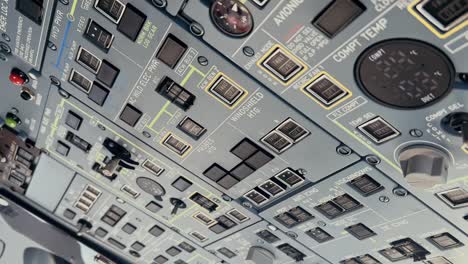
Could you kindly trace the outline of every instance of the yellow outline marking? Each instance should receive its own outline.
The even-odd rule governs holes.
[[[189,66],[191,69],[192,70],[193,70],[203,77],[204,77],[207,75],[200,70],[194,66],[190,64]]]
[[[307,71],[309,67],[296,56],[289,52],[286,48],[279,44],[276,44],[257,61],[256,65],[269,75],[279,82],[285,86],[287,86],[299,78],[303,73]],[[295,74],[289,81],[285,82],[272,73],[266,68],[261,64],[278,48],[280,49],[291,58],[297,62],[302,66],[303,66],[303,69]]]
[[[184,157],[191,151],[192,147],[192,146],[173,133],[172,132],[168,132],[165,136],[163,136],[161,141],[159,143],[166,148],[170,150],[182,158]],[[163,142],[166,141],[169,136],[175,137],[174,138],[188,146],[188,147],[182,155],[179,154],[164,144]]]
[[[425,26],[439,38],[441,39],[445,39],[452,35],[463,28],[468,25],[468,20],[465,21],[447,32],[443,33],[442,33],[438,30],[418,12],[416,10],[415,6],[421,2],[421,0],[417,0],[413,2],[407,7],[408,12],[409,12],[420,22]]]
[[[166,102],[149,125],[149,126],[147,127],[152,128],[154,125],[162,115],[164,113],[165,113],[167,108],[171,103],[170,101],[166,101]]]
[[[217,222],[209,216],[208,216],[202,212],[200,211],[194,211],[196,212],[192,214],[191,217],[196,221],[204,226],[210,227],[213,223]],[[211,220],[211,223],[209,224],[208,225],[203,222],[198,218],[196,218],[196,215],[198,215],[201,214],[210,220]],[[194,206],[198,205],[199,206],[198,204],[194,204]]]
[[[302,87],[299,89],[310,98],[320,105],[324,109],[328,110],[335,107],[341,103],[348,99],[352,96],[352,92],[341,83],[325,71],[321,71],[316,75]],[[312,83],[319,78],[323,76],[323,75],[327,76],[332,82],[340,88],[348,93],[347,95],[332,104],[328,106],[327,106],[308,92],[306,90],[307,87]]]
[[[168,223],[172,223],[171,224],[183,216],[187,215],[187,213],[193,210],[196,206],[196,204],[193,204],[193,205],[185,209],[183,209],[183,212],[178,211],[177,215],[173,216],[169,221],[168,219]]]
[[[79,0],[74,0],[69,14],[73,16],[75,12],[78,1]]]
[[[215,76],[209,83],[205,89],[206,94],[207,93],[228,108],[232,110],[233,109],[241,102],[242,102],[249,93],[247,90],[242,87],[236,82],[222,72],[218,72]],[[240,97],[237,100],[232,106],[228,105],[227,103],[223,101],[211,92],[209,91],[213,84],[221,77],[223,77],[227,80],[237,88],[244,92],[244,94]]]
[[[198,254],[200,253],[195,253],[197,254],[194,254],[191,258],[187,260],[189,263],[193,261],[194,260],[199,257],[200,258],[208,261],[212,263],[213,263],[211,259],[206,258],[205,256]]]
[[[194,72],[197,70],[194,68],[192,66],[188,73],[184,78],[180,84],[181,86],[185,86],[185,85],[188,81],[193,73]]]
[[[344,131],[361,143],[361,144],[365,146],[375,154],[382,160],[386,162],[398,171],[401,172],[401,170],[399,166],[395,164],[389,159],[387,158],[382,154],[374,148],[365,142],[364,140],[360,138],[351,131],[341,124],[335,120],[333,120],[333,124],[334,123]]]

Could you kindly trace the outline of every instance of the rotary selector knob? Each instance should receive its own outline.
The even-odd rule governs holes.
[[[424,145],[417,145],[415,146],[411,146],[404,149],[400,152],[399,159],[403,174],[407,182],[414,187],[424,189],[430,188],[437,184],[442,184],[446,183],[447,179],[449,164],[449,157],[445,152],[435,147]]]
[[[257,264],[273,264],[275,259],[275,257],[274,253],[269,250],[259,246],[252,246],[249,250],[247,255],[246,260],[250,260]]]

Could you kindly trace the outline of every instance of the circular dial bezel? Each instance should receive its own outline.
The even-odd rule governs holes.
[[[219,30],[225,34],[231,37],[239,38],[244,37],[250,34],[252,31],[254,27],[254,22],[253,17],[250,11],[245,5],[240,2],[236,0],[216,0],[212,2],[210,9],[210,16],[212,21]],[[235,33],[230,31],[226,29],[228,25],[220,25],[221,21],[225,21],[223,20],[215,18],[217,17],[216,11],[217,13],[216,6],[220,3],[225,4],[230,3],[228,4],[234,3],[238,4],[239,8],[244,11],[247,16],[249,20],[249,28],[245,32],[239,33]]]
[[[447,95],[453,88],[456,72],[453,64],[449,58],[444,52],[430,44],[416,39],[396,38],[398,39],[388,39],[375,43],[367,48],[359,55],[354,67],[354,71],[355,79],[360,89],[373,100],[383,105],[399,109],[417,109],[429,106],[439,101]],[[443,64],[444,70],[448,76],[444,76],[445,80],[447,83],[439,94],[432,100],[425,103],[423,102],[411,105],[411,103],[403,104],[398,104],[394,102],[386,101],[377,96],[375,91],[370,91],[362,78],[364,73],[360,72],[363,65],[364,60],[368,59],[370,55],[374,54],[379,49],[387,47],[392,44],[413,46],[420,49],[426,53],[431,53],[432,57],[438,57],[438,62],[428,66],[434,68],[433,65],[439,65]],[[404,75],[408,75],[412,71],[403,71]],[[421,67],[425,66],[424,62]],[[382,84],[386,82],[378,82]],[[419,99],[424,97],[422,95]],[[406,101],[410,102],[411,100]]]

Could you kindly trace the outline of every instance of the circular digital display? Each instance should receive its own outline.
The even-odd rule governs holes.
[[[355,69],[356,80],[361,89],[371,97],[379,102],[389,106],[401,108],[418,108],[426,106],[444,97],[452,88],[455,77],[455,70],[453,65],[448,57],[443,52],[429,44],[420,41],[408,39],[390,39],[374,44],[362,53],[358,58]]]
[[[217,0],[212,3],[211,8],[210,15],[212,20],[219,30],[228,35],[234,37],[242,37],[248,35],[252,31],[253,27],[253,18],[250,12],[246,6],[237,0]]]
[[[159,197],[165,195],[166,192],[162,185],[151,179],[146,177],[140,177],[136,179],[136,181],[137,185],[145,192],[153,196],[155,196]]]

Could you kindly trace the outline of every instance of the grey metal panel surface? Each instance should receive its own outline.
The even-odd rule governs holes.
[[[46,209],[51,216],[65,223],[75,231],[87,220],[93,227],[83,235],[87,240],[102,244],[117,255],[125,255],[130,263],[151,263],[160,254],[177,263],[220,263],[255,263],[250,258],[269,264],[269,254],[255,247],[268,248],[276,258],[275,263],[294,263],[292,259],[279,251],[278,246],[285,243],[308,255],[302,263],[339,263],[346,260],[358,262],[368,254],[382,263],[393,263],[378,252],[397,240],[409,237],[430,252],[424,264],[441,256],[456,264],[466,264],[467,222],[466,202],[454,205],[443,194],[448,191],[468,189],[468,149],[457,135],[451,134],[441,123],[443,118],[454,112],[466,112],[468,59],[466,21],[444,33],[414,9],[424,0],[391,0],[385,1],[341,0],[342,3],[358,3],[366,9],[335,36],[326,36],[313,22],[330,4],[340,1],[270,0],[262,7],[254,0],[240,0],[253,15],[253,31],[246,36],[237,38],[228,36],[219,30],[210,16],[210,0],[169,0],[164,8],[156,7],[157,1],[119,0],[127,17],[143,12],[146,17],[134,41],[124,34],[122,22],[113,21],[95,7],[100,1],[44,1],[41,26],[17,12],[16,1],[0,2],[0,30],[2,34],[0,49],[1,117],[4,121],[8,112],[15,113],[22,122],[12,129],[37,142],[29,142],[44,151],[26,196]],[[399,109],[386,106],[373,99],[360,88],[354,71],[358,57],[372,45],[381,41],[396,38],[415,39],[432,45],[448,57],[456,71],[454,89],[438,102],[419,109]],[[448,182],[426,189],[417,189],[405,181],[398,156],[405,147],[435,147],[448,156]],[[207,170],[215,163],[224,168],[228,180],[236,167],[248,163],[230,152],[238,143],[247,138],[273,158],[243,179],[231,186],[215,177],[209,180]],[[261,140],[289,117],[311,133],[279,154]],[[324,73],[349,94],[327,108],[303,90],[312,80]],[[289,81],[282,82],[262,65],[262,61],[277,47],[305,68]],[[76,61],[80,48],[84,48],[100,61],[106,61],[120,70],[114,84],[106,85],[89,69]],[[108,137],[124,147],[139,166],[114,170],[117,177],[111,181],[101,170],[114,158],[104,144]],[[386,142],[376,144],[357,127],[379,115],[401,134]],[[346,192],[362,205],[357,209],[329,220],[315,208],[319,204],[339,197]],[[183,110],[156,90],[166,76],[195,96],[194,104]],[[69,82],[72,71],[78,72],[91,82],[99,83],[109,94],[102,105],[93,102],[86,93]],[[183,55],[172,68],[157,57],[168,35],[173,35],[187,47]],[[221,75],[244,93],[231,105],[224,103],[210,91]],[[91,19],[114,36],[108,51],[98,47],[83,35]],[[385,188],[374,194],[364,197],[347,183],[364,174],[376,180]],[[274,218],[299,206],[312,215],[312,219],[288,229]],[[428,241],[427,237],[447,232],[464,244],[444,251]],[[87,185],[96,187],[102,192],[86,213],[75,206]],[[152,179],[162,186],[166,192],[161,201],[145,192],[137,183],[139,176]],[[128,213],[113,228],[101,220],[110,205],[117,205]],[[207,130],[197,139],[180,130],[181,121],[190,118]],[[360,241],[346,228],[362,222],[377,234]],[[7,78],[14,67],[29,75],[29,82],[15,87]],[[195,254],[185,251],[173,257],[165,251],[172,245],[179,249],[183,240],[196,248]],[[321,244],[306,232],[318,227],[335,237]],[[188,150],[178,155],[165,144],[171,134]],[[300,184],[290,186],[278,177],[285,169],[298,176]],[[205,209],[191,200],[198,193],[217,207],[214,211]],[[255,234],[262,229],[269,230],[281,239],[270,244]],[[89,149],[84,151],[70,142],[69,131],[89,143]],[[155,176],[141,166],[148,159],[165,171]],[[166,230],[159,239],[150,237],[146,231],[156,223]],[[79,130],[66,124],[70,110],[82,119]],[[138,116],[133,125],[121,119],[125,109],[134,109]],[[24,101],[19,95],[24,86],[36,93],[32,101]],[[66,166],[47,175],[46,164],[54,160]],[[171,198],[181,199],[186,205],[173,216]],[[266,197],[267,201],[256,204],[247,194],[252,190]],[[136,240],[146,245],[138,259],[131,246]],[[267,183],[279,186],[279,194],[269,194],[262,186]],[[202,37],[190,32],[190,23],[195,23],[204,30]],[[224,216],[236,224],[227,230],[218,223]],[[121,229],[129,221],[138,228],[132,235]],[[145,207],[151,200],[163,207],[152,213]],[[126,245],[122,250],[109,243],[110,236]],[[230,259],[218,251],[225,247],[237,254]],[[63,178],[61,171],[68,175],[78,174],[68,188],[69,177]],[[95,232],[100,226],[109,233],[100,238]],[[204,215],[209,223],[203,224],[197,214]],[[239,212],[245,219],[235,219],[233,212]],[[43,192],[52,181],[53,192]],[[133,29],[138,21],[133,17],[132,24],[127,30]],[[182,177],[191,183],[176,183]],[[410,257],[397,263],[412,263]],[[55,211],[61,193],[65,195]],[[408,191],[405,197],[396,195]]]
[[[54,211],[64,194],[64,192],[68,187],[76,173],[64,165],[58,162],[51,157],[44,154],[42,154],[38,164],[33,175],[33,178],[25,195],[30,199],[50,211]]]

